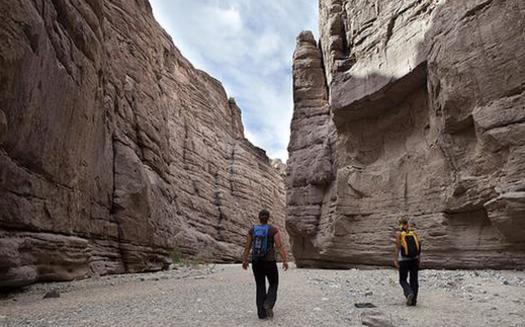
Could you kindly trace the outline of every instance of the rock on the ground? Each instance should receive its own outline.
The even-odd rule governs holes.
[[[168,253],[175,247],[183,255],[198,256],[200,260],[221,262],[239,260],[246,231],[255,220],[262,206],[271,209],[274,223],[284,229],[284,185],[278,169],[274,169],[264,151],[252,145],[244,136],[240,110],[233,99],[229,99],[219,81],[192,66],[182,55],[154,18],[148,1],[99,0],[17,1],[0,0],[0,76],[0,226],[0,286],[19,286],[37,281],[72,280],[95,274],[153,271],[169,267]]]
[[[363,312],[361,315],[361,322],[363,326],[374,327],[392,327],[394,326],[390,319],[382,312],[377,310],[371,310],[369,311]]]
[[[48,292],[44,295],[43,299],[55,298],[59,298],[60,296],[60,292],[57,290],[52,290]]]
[[[307,33],[301,33],[294,59],[294,112],[289,150],[287,189],[287,224],[298,266],[345,267],[356,265],[390,265],[392,260],[392,239],[399,217],[410,217],[423,240],[424,265],[428,267],[469,268],[525,268],[525,92],[524,2],[517,0],[500,1],[484,0],[455,1],[417,0],[320,0],[320,45]]]

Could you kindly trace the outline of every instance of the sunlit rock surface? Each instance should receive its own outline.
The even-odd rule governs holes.
[[[318,46],[311,35],[301,34],[294,59],[294,78],[295,106],[287,181],[288,228],[292,237],[293,250],[298,266],[347,267],[358,265],[390,265],[393,259],[392,238],[397,219],[403,215],[412,219],[423,240],[425,266],[453,268],[525,268],[525,92],[525,3],[518,0],[420,1],[320,0],[320,41]]]
[[[221,84],[204,72],[196,69],[184,58],[154,19],[148,1],[100,0],[72,0],[16,1],[0,0],[0,9],[0,194],[0,286],[18,286],[37,281],[69,280],[90,275],[159,270],[169,266],[168,254],[171,249],[206,260],[227,262],[239,260],[247,230],[263,206],[271,210],[274,223],[284,228],[284,185],[279,170],[273,168],[264,151],[251,145],[244,136],[240,110],[233,99],[228,99]]]

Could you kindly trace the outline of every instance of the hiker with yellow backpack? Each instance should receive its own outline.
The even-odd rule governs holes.
[[[410,227],[408,219],[402,217],[399,221],[400,230],[396,234],[396,248],[394,260],[394,265],[399,271],[399,280],[406,298],[406,302],[407,306],[415,306],[417,303],[417,299],[419,286],[418,279],[418,274],[420,259],[421,247],[421,243],[415,231]],[[410,276],[409,282],[407,282],[407,277]]]

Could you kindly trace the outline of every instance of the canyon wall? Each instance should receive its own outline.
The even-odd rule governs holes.
[[[258,210],[266,206],[272,213],[273,223],[284,227],[284,185],[280,170],[273,167],[265,152],[249,143],[244,136],[240,110],[233,99],[228,99],[220,82],[194,67],[181,54],[155,20],[147,0],[24,0],[16,1],[0,0],[0,7],[0,198],[0,286],[19,286],[39,281],[68,280],[95,275],[159,270],[169,266],[168,252],[174,249],[181,254],[215,262],[239,261],[247,230],[257,219]]]
[[[392,239],[399,217],[410,217],[423,241],[423,265],[427,267],[456,268],[525,268],[525,21],[525,3],[518,0],[419,1],[326,0],[320,0],[320,41],[318,46],[310,33],[301,33],[294,57],[294,112],[287,182],[287,226],[298,266],[349,267],[360,265],[391,265],[394,255]]]

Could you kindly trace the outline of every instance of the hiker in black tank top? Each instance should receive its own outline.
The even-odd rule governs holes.
[[[243,258],[243,269],[247,270],[249,263],[249,255],[253,245],[255,253],[255,247],[266,246],[262,253],[258,247],[257,256],[252,252],[252,268],[256,284],[256,301],[258,317],[261,319],[273,318],[273,309],[277,298],[278,280],[278,271],[276,262],[275,249],[276,247],[283,261],[284,270],[286,271],[288,267],[286,252],[282,243],[279,228],[268,224],[270,214],[268,210],[264,209],[259,212],[259,220],[260,224],[251,228],[248,233]],[[268,292],[266,289],[266,279],[268,279],[269,285]],[[262,241],[264,242],[254,245],[255,241]]]

